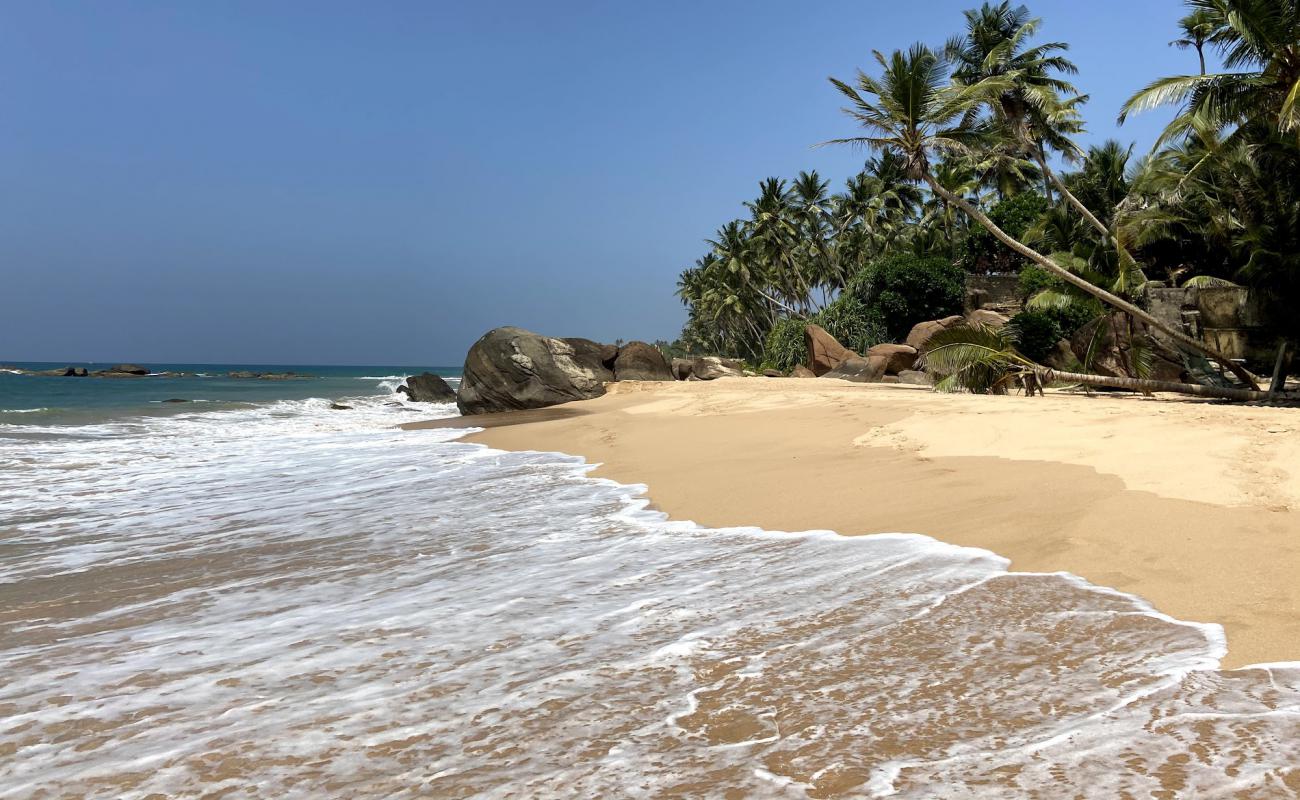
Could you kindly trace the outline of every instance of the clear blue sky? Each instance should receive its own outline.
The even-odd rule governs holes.
[[[555,335],[597,338],[674,338],[685,315],[673,294],[677,273],[703,252],[702,239],[735,215],[763,177],[816,168],[838,185],[861,165],[860,153],[809,146],[853,131],[827,78],[871,65],[869,53],[956,34],[971,0],[817,2],[350,2],[4,2],[0,14],[0,360],[108,360],[285,363],[459,364],[472,340],[491,327],[511,323]],[[1089,142],[1117,134],[1113,119],[1124,98],[1155,76],[1195,70],[1194,54],[1167,47],[1182,9],[1178,0],[1038,1],[1029,7],[1045,19],[1044,36],[1069,41],[1088,93]],[[1163,118],[1146,114],[1118,131],[1148,147]]]

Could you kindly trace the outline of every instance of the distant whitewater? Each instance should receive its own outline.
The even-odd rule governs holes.
[[[401,421],[455,414],[451,406],[415,406],[392,394],[400,375],[372,370],[351,394],[183,405],[156,414],[137,407],[79,411],[54,401],[29,401],[0,426],[0,797],[77,796],[112,798],[228,796],[299,797],[1288,797],[1300,794],[1300,666],[1218,671],[1221,630],[1165,618],[1137,599],[1062,575],[1008,574],[995,554],[901,533],[868,537],[704,529],[647,511],[639,489],[588,478],[579,461],[554,454],[504,453],[455,441],[455,430],[399,431]]]

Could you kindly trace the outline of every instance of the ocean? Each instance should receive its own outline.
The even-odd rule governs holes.
[[[867,536],[704,528],[651,511],[641,488],[591,478],[581,460],[555,453],[506,453],[459,441],[458,429],[400,430],[401,423],[456,414],[453,405],[413,404],[393,392],[412,367],[243,367],[317,375],[297,382],[217,378],[0,378],[0,797],[569,798],[1300,797],[1300,665],[1264,665],[1222,672],[1223,634],[1217,625],[1170,619],[1138,599],[1061,574],[1010,573],[999,555],[902,532]],[[149,365],[221,377],[241,366]]]

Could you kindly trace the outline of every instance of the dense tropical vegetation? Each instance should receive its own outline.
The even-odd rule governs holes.
[[[965,12],[963,32],[943,44],[875,54],[876,69],[849,82],[831,78],[862,132],[834,141],[867,149],[866,167],[836,191],[817,172],[764,180],[744,216],[719,227],[705,254],[679,277],[678,294],[689,310],[679,347],[716,352],[783,369],[802,359],[801,327],[815,321],[859,353],[874,343],[900,340],[914,323],[961,311],[966,275],[1018,273],[1026,307],[993,349],[1035,364],[1056,341],[1109,314],[1153,328],[1185,355],[1215,361],[1254,389],[1252,376],[1197,338],[1147,312],[1143,297],[1150,280],[1173,285],[1247,285],[1265,301],[1278,334],[1293,341],[1300,333],[1300,183],[1300,0],[1188,0],[1172,44],[1195,53],[1188,74],[1156,79],[1133,95],[1118,118],[1166,105],[1177,112],[1150,154],[1136,156],[1132,146],[1112,141],[1084,149],[1077,144],[1086,97],[1073,84],[1077,71],[1064,42],[1035,42],[1040,24],[1025,7],[1000,1]],[[1211,53],[1223,62],[1217,71],[1206,62]]]

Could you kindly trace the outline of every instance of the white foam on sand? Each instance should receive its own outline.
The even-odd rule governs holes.
[[[748,797],[860,796],[973,797],[1058,789],[1061,796],[1148,796],[1173,782],[1188,796],[1284,793],[1300,761],[1300,666],[1284,664],[1221,673],[1222,629],[1168,618],[1139,599],[1062,574],[1013,574],[999,555],[905,533],[847,538],[825,531],[791,534],[744,528],[709,530],[650,511],[641,488],[589,478],[589,465],[560,454],[500,452],[455,441],[458,430],[397,431],[419,405],[385,396],[346,399],[352,410],[336,411],[322,398],[85,426],[75,438],[0,441],[6,533],[0,567],[13,612],[0,626],[0,753],[0,797],[27,797],[40,789],[108,797],[185,796],[250,786],[279,797],[589,796],[715,795],[728,788]]]

